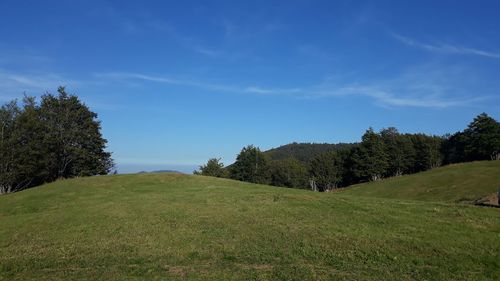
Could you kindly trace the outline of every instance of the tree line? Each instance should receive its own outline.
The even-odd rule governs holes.
[[[361,142],[353,144],[342,144],[329,149],[323,144],[321,146],[322,152],[314,155],[306,155],[304,151],[318,151],[317,147],[311,148],[305,148],[301,145],[299,151],[302,159],[308,159],[308,161],[301,161],[293,156],[285,158],[286,151],[293,149],[289,147],[284,150],[280,150],[278,159],[271,158],[278,151],[273,148],[273,154],[263,152],[257,147],[250,145],[243,148],[238,155],[234,163],[225,167],[221,160],[216,158],[209,159],[195,174],[219,177],[224,177],[248,182],[295,188],[311,189],[317,191],[328,191],[354,184],[424,171],[447,164],[480,160],[500,160],[500,123],[483,112],[475,118],[466,129],[451,135],[435,136],[419,133],[415,134],[401,133],[394,127],[383,129],[376,133],[371,127],[362,136]]]
[[[20,106],[16,100],[3,105],[0,110],[0,194],[13,192],[56,180],[56,179],[107,174],[113,166],[113,161],[110,153],[105,151],[107,141],[102,136],[100,123],[97,119],[97,114],[93,112],[74,95],[68,94],[64,87],[59,87],[57,96],[49,93],[42,95],[39,103],[32,97],[25,96]]]
[[[264,152],[272,160],[281,160],[292,157],[302,162],[307,163],[314,159],[317,155],[329,152],[352,147],[355,144],[345,143],[332,144],[326,143],[298,143],[294,142],[289,144],[283,145],[279,147],[268,150]]]

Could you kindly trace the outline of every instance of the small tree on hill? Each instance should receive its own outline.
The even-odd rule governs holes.
[[[199,167],[200,171],[199,172],[195,172],[195,174],[198,174],[206,176],[221,177],[225,177],[226,172],[224,168],[224,164],[222,163],[220,158],[212,158],[208,160],[206,164]]]

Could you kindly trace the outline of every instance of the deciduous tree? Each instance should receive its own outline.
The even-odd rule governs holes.
[[[195,173],[198,174],[206,176],[221,177],[225,177],[226,173],[225,169],[224,168],[224,164],[222,163],[220,158],[212,158],[208,160],[206,164],[199,167],[200,171]]]
[[[230,177],[233,179],[250,182],[257,183],[265,184],[270,182],[270,178],[269,161],[266,155],[260,151],[260,149],[252,145],[247,145],[249,146],[244,147],[238,155],[236,160],[234,164],[230,168]]]
[[[342,180],[343,168],[343,164],[337,152],[329,152],[320,155],[311,161],[310,170],[311,178],[311,182],[312,188],[316,187],[320,191],[328,191],[337,188]]]
[[[308,172],[307,167],[298,160],[294,158],[287,158],[280,160],[275,160],[270,162],[271,180],[271,184],[277,186],[287,187],[294,188],[308,188]]]

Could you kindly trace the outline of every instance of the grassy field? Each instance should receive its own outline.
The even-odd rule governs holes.
[[[364,196],[401,199],[432,201],[454,202],[473,201],[497,192],[500,185],[500,161],[481,161],[476,162],[457,164],[445,166],[421,173],[392,178],[370,183],[355,185],[344,191],[346,194]]]
[[[0,280],[293,280],[500,280],[500,210],[493,208],[483,208],[462,204],[409,201],[358,196],[346,193],[320,193],[257,185],[216,178],[170,174],[144,174],[84,178],[61,181],[18,193],[0,197]]]

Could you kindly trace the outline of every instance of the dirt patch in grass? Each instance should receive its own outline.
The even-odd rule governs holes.
[[[192,272],[192,268],[187,266],[168,266],[168,272],[170,275],[177,276],[182,276],[180,277],[187,275],[191,270]]]
[[[498,203],[498,193],[493,193],[489,195],[475,201],[474,202],[475,205],[485,206],[494,207],[500,208],[500,206]]]
[[[486,203],[488,203],[492,205],[497,205],[498,207],[498,195],[497,193],[493,193],[483,199],[487,200],[486,201]]]
[[[243,269],[248,270],[264,270],[262,271],[272,270],[273,268],[273,266],[272,265],[264,264],[239,264],[237,265]]]

